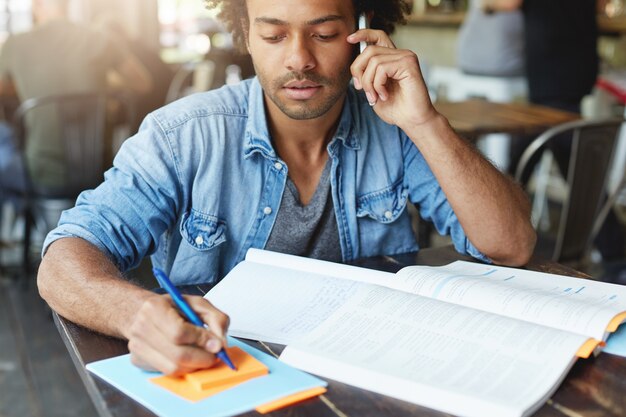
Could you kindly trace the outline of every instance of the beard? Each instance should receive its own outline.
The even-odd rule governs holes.
[[[256,72],[260,83],[267,97],[288,117],[297,120],[307,120],[317,118],[327,113],[346,92],[349,81],[351,77],[349,68],[345,68],[335,79],[328,78],[312,72],[307,72],[301,73],[293,71],[272,80],[255,67]],[[304,100],[293,103],[281,98],[279,94],[285,84],[293,80],[301,81],[307,80],[315,83],[323,87],[321,92],[323,96],[310,100]]]

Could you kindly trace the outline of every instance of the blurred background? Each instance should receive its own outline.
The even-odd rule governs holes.
[[[189,94],[232,84],[255,75],[250,59],[234,50],[232,39],[216,17],[216,12],[205,9],[203,0],[69,0],[59,32],[73,24],[88,28],[83,34],[108,45],[112,71],[106,72],[104,81],[92,79],[86,81],[102,88],[67,88],[71,83],[63,61],[79,62],[81,55],[73,56],[70,51],[15,47],[49,18],[35,10],[40,0],[0,0],[0,73],[4,77],[0,101],[0,417],[27,416],[93,416],[97,415],[50,318],[49,312],[36,293],[35,278],[41,245],[46,234],[55,224],[62,210],[71,206],[80,191],[97,185],[123,142],[136,131],[146,113]],[[469,69],[470,62],[487,62],[492,56],[482,58],[484,44],[467,36],[476,0],[414,0],[407,26],[398,27],[392,38],[398,47],[416,51],[432,98],[438,104],[477,100],[502,104],[531,102],[525,70],[502,73]],[[593,216],[594,226],[585,236],[583,249],[573,260],[553,256],[553,246],[538,254],[589,272],[597,279],[626,284],[626,249],[623,237],[626,226],[626,184],[623,177],[626,157],[626,132],[622,129],[610,158]],[[580,102],[581,117],[591,119],[623,117],[626,95],[626,0],[598,0],[592,17],[598,28],[593,41],[600,61],[596,82]],[[571,185],[553,158],[546,158],[524,186],[537,210],[532,217],[538,233],[550,243],[559,232],[561,208],[570,205]],[[503,171],[514,174],[517,162],[511,159],[510,146],[516,139],[509,134],[495,133],[474,136],[477,147]],[[437,235],[430,226],[415,218],[415,234],[422,247],[448,245],[450,241]],[[611,229],[618,234],[607,238],[604,252],[596,239],[605,217],[612,217]],[[147,287],[155,285],[141,268],[128,276]],[[52,149],[35,145],[41,132],[57,141]],[[87,149],[69,140],[68,126],[79,133],[77,142],[93,144]],[[26,183],[20,185],[10,169],[26,169]],[[61,158],[63,167],[52,164],[48,172],[46,159]],[[33,72],[39,83],[21,80]],[[561,11],[565,20],[570,11],[565,6]],[[39,84],[43,94],[29,88]],[[54,115],[43,108],[53,104]],[[23,69],[12,66],[7,62],[19,62]],[[68,155],[76,153],[78,157],[73,163]],[[99,62],[109,62],[106,53]],[[478,114],[479,120],[490,114]],[[55,76],[53,68],[62,70]]]

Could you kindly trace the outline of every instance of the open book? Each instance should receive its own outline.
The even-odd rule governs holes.
[[[443,267],[414,266],[405,268],[395,274],[259,250],[251,249],[245,259],[206,295],[213,304],[231,316],[229,333],[234,336],[288,345],[280,356],[282,361],[308,372],[459,416],[520,416],[530,414],[542,405],[557,388],[577,357],[587,357],[626,317],[626,287],[587,280],[517,269],[458,261]]]

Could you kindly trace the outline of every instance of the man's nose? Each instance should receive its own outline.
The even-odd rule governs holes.
[[[288,70],[298,72],[304,72],[313,69],[316,65],[315,57],[311,49],[311,45],[309,45],[309,40],[304,37],[293,37],[290,43],[285,62],[285,65]]]

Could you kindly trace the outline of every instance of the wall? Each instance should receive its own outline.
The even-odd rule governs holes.
[[[155,49],[160,49],[159,36],[159,29],[157,0],[72,0],[70,3],[70,13],[74,19],[88,23],[92,23],[98,20],[98,16],[105,14],[113,17],[121,23],[131,37],[136,38],[141,38],[143,42]]]
[[[397,47],[409,49],[417,53],[421,64],[426,72],[428,66],[438,65],[445,66],[456,66],[456,43],[458,32],[458,27],[450,25],[440,26],[428,25],[411,24],[397,28],[393,36],[393,40]]]

